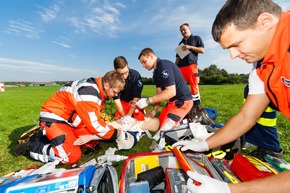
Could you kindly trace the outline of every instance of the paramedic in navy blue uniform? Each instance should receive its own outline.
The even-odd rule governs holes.
[[[150,70],[154,69],[154,73],[153,78],[156,85],[156,95],[152,96],[148,98],[143,98],[139,100],[136,104],[139,108],[143,108],[150,104],[150,103],[154,104],[153,111],[151,112],[156,112],[161,104],[159,103],[169,100],[168,102],[162,110],[159,117],[160,125],[160,130],[163,131],[169,129],[176,126],[185,116],[189,112],[193,105],[192,97],[190,90],[188,86],[184,81],[180,71],[176,65],[172,62],[168,60],[161,59],[156,56],[154,52],[151,48],[144,48],[141,52],[138,58],[145,69]],[[170,127],[171,128],[165,127],[167,122],[171,122]]]
[[[176,59],[175,63],[179,68],[185,81],[189,83],[192,95],[192,100],[194,101],[194,105],[198,107],[199,107],[200,103],[200,98],[199,87],[198,87],[200,76],[199,78],[198,67],[198,55],[199,53],[203,54],[205,50],[204,48],[204,44],[200,36],[196,36],[192,35],[190,31],[190,27],[188,23],[183,23],[185,24],[180,25],[180,31],[183,37],[179,44],[183,43],[182,49],[185,50],[189,50],[189,54],[182,59],[180,58],[178,54],[176,54]]]
[[[141,93],[143,89],[143,85],[141,76],[139,72],[133,69],[130,69],[127,61],[124,56],[119,56],[114,59],[114,69],[120,73],[121,73],[123,77],[125,80],[125,86],[123,90],[115,97],[113,98],[116,106],[117,110],[115,114],[115,117],[122,118],[123,123],[124,121],[126,122],[131,120],[131,119],[127,117],[133,117],[138,120],[140,121],[144,120],[144,116],[145,116],[142,110],[135,105],[137,101],[141,98]]]

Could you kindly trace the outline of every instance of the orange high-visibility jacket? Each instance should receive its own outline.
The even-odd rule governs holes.
[[[283,12],[281,16],[274,36],[265,57],[264,58],[261,67],[257,68],[256,71],[257,74],[264,83],[266,92],[270,99],[279,110],[290,120],[290,11],[287,12]]]
[[[53,122],[62,122],[76,128],[86,126],[89,131],[93,134],[97,135],[104,139],[108,139],[113,140],[116,138],[117,132],[112,126],[107,125],[105,121],[101,118],[100,114],[101,110],[105,107],[105,101],[107,97],[103,89],[102,77],[96,78],[88,78],[71,82],[64,86],[47,100],[42,107],[42,110],[40,114],[40,121]]]

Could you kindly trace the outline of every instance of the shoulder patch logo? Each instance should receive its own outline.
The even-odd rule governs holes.
[[[281,77],[281,80],[283,84],[287,87],[290,87],[290,80],[286,79],[285,77]]]
[[[168,78],[169,75],[167,70],[164,70],[162,73],[163,78]]]
[[[138,84],[137,82],[138,86],[138,87],[142,87],[142,80],[138,80]]]

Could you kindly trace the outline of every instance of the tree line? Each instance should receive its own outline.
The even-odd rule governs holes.
[[[238,73],[229,74],[226,70],[222,69],[220,69],[214,64],[213,64],[203,70],[199,69],[200,81],[200,85],[213,85],[232,84],[244,84],[248,82],[248,74],[236,74]],[[142,77],[143,84],[146,85],[154,85],[153,79],[152,77],[148,78],[149,77]],[[5,84],[12,84],[10,85],[17,84],[23,84],[27,86],[32,82],[5,82]],[[55,81],[57,84],[62,85],[66,84],[69,81]]]
[[[214,85],[233,84],[244,84],[248,82],[248,74],[236,74],[238,73],[229,74],[226,70],[222,69],[220,69],[214,64],[213,64],[203,70],[200,70],[199,68],[200,81],[199,85]],[[143,84],[145,85],[149,85],[154,84],[153,80],[152,78],[142,77]]]

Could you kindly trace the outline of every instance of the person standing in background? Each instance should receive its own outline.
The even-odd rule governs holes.
[[[204,53],[205,49],[204,48],[204,44],[202,40],[199,36],[195,36],[191,34],[190,29],[189,23],[185,23],[180,26],[180,31],[183,37],[183,38],[178,45],[183,44],[182,49],[184,51],[188,50],[189,54],[185,56],[182,60],[178,54],[176,54],[176,59],[175,63],[179,68],[182,74],[184,81],[189,83],[192,95],[192,98],[194,102],[194,107],[196,107],[198,111],[199,110],[200,100],[200,94],[198,85],[199,83],[198,62],[198,54],[200,53]]]

